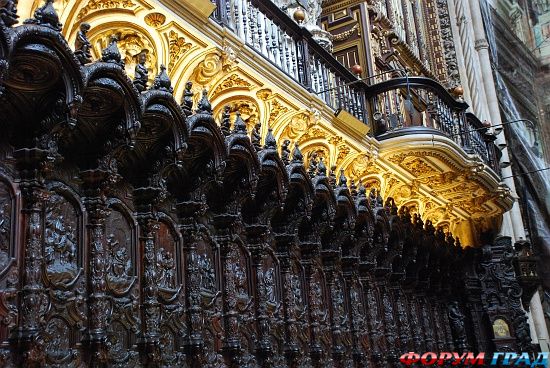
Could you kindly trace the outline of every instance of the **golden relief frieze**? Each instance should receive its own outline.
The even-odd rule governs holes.
[[[164,14],[157,12],[153,12],[148,14],[144,17],[145,24],[146,23],[149,27],[150,26],[154,28],[158,28],[165,24],[166,20],[166,16]]]
[[[130,9],[134,8],[138,5],[135,1],[129,0],[88,0],[85,6],[81,8],[77,16],[77,20],[80,21],[89,14],[94,12],[98,10],[111,9]]]
[[[181,60],[188,51],[192,48],[193,44],[187,41],[185,37],[181,36],[177,31],[171,30],[167,33],[164,34],[167,35],[169,46],[169,57],[168,70],[173,70],[174,67],[177,61]]]

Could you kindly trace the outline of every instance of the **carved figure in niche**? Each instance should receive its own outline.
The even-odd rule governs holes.
[[[107,238],[108,249],[110,249],[110,253],[111,257],[110,262],[110,275],[114,277],[115,280],[122,280],[126,281],[130,274],[131,268],[131,263],[125,245],[120,244],[120,243],[113,234],[109,234]]]
[[[235,278],[235,283],[237,294],[241,296],[247,296],[246,276],[245,272],[240,265],[238,261],[238,254],[233,257],[234,259],[234,263],[233,263],[231,268],[233,272],[233,274]]]
[[[290,155],[290,151],[289,147],[291,142],[289,141],[291,140],[286,139],[283,143],[281,149],[281,159],[284,164],[287,165],[290,163],[290,158],[289,160]]]
[[[159,271],[159,286],[162,288],[172,289],[176,287],[175,270],[175,263],[174,258],[171,252],[163,248],[160,248],[157,254],[157,263]]]
[[[317,152],[312,152],[309,156],[309,165],[308,172],[311,178],[312,178],[316,175],[318,163],[317,156],[318,156]]]
[[[8,263],[9,257],[9,253],[11,226],[11,201],[8,195],[9,195],[4,189],[0,187],[0,270],[3,270]]]
[[[210,261],[209,257],[205,254],[201,255],[203,256],[198,255],[198,263],[200,275],[200,281],[201,289],[211,291],[215,291],[215,273]]]
[[[229,136],[231,131],[231,127],[230,114],[231,106],[227,105],[224,108],[222,113],[221,130],[224,135],[225,136]]]
[[[457,301],[452,301],[449,305],[449,317],[453,334],[456,339],[462,339],[465,335],[464,318],[465,318],[461,310]]]
[[[261,146],[261,135],[260,131],[261,127],[261,123],[256,123],[251,133],[251,142],[253,145],[256,151],[260,151],[262,147]]]
[[[49,276],[54,283],[71,281],[76,276],[77,270],[76,258],[77,252],[77,244],[75,216],[71,207],[61,196],[54,194],[49,200],[46,208],[45,225],[45,245],[44,252]]]
[[[266,290],[266,297],[268,302],[273,304],[276,303],[275,287],[274,270],[273,268],[269,268],[266,272],[265,270],[264,278],[264,282]]]
[[[192,89],[193,83],[189,81],[185,84],[185,87],[184,94],[181,106],[185,114],[188,116],[192,114],[193,102],[193,97],[194,95],[191,89]]]
[[[91,27],[89,23],[81,23],[80,28],[75,41],[75,55],[79,61],[83,65],[92,62],[91,55],[91,44],[87,37],[87,34]]]
[[[303,304],[302,297],[301,286],[299,277],[295,275],[291,275],[291,287],[293,295],[294,300],[294,304],[299,307]]]
[[[148,50],[144,48],[140,53],[136,55],[138,61],[135,67],[135,72],[133,84],[139,92],[145,91],[147,87],[148,77],[148,70],[144,63],[146,63]]]

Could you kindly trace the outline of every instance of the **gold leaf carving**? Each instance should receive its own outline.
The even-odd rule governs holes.
[[[147,14],[144,19],[147,25],[157,28],[161,26],[165,23],[166,19],[166,16],[161,13],[156,12],[148,14]]]
[[[284,106],[276,99],[274,99],[271,104],[271,109],[268,122],[271,127],[275,125],[277,119],[282,115],[289,111],[289,108]],[[291,125],[293,124],[291,121]],[[294,119],[291,120],[294,121]]]
[[[217,86],[212,95],[212,98],[219,95],[225,90],[232,88],[238,87],[245,88],[252,88],[252,84],[243,78],[242,78],[237,74],[233,74],[226,78],[223,82]]]
[[[137,5],[131,0],[89,0],[87,4],[80,11],[77,16],[77,19],[80,20],[88,14],[94,11],[104,9],[127,8],[131,8]]]
[[[171,71],[175,64],[192,46],[191,42],[187,42],[185,38],[180,36],[173,30],[168,33],[169,47],[169,62],[168,69]]]

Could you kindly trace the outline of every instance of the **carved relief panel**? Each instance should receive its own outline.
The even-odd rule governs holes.
[[[44,237],[43,252],[45,272],[44,277],[44,283],[49,289],[49,298],[51,306],[46,316],[46,322],[44,338],[47,362],[51,364],[78,364],[81,358],[77,346],[81,338],[80,328],[86,320],[85,297],[86,288],[83,273],[83,258],[82,215],[75,199],[64,193],[64,188],[61,184],[53,183],[49,186],[51,192],[44,206]]]
[[[139,300],[139,292],[135,286],[136,278],[135,260],[136,256],[136,241],[134,224],[117,203],[110,207],[110,213],[106,221],[106,246],[108,257],[106,283],[112,297],[108,335],[108,345],[113,362],[120,363],[131,362],[138,358],[134,348],[136,341],[135,333],[139,325],[139,314],[138,310]]]

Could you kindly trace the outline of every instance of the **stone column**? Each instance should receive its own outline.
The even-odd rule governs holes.
[[[549,335],[545,319],[542,305],[539,293],[537,290],[534,294],[530,302],[530,312],[538,341],[542,352],[547,352],[550,350],[549,347],[550,342]]]
[[[486,37],[480,5],[480,0],[469,0],[471,15],[471,19],[474,32],[475,46],[479,60],[479,64],[481,69],[481,74],[491,121],[494,125],[498,125],[502,123],[495,83],[493,76],[491,59],[489,53],[489,46]],[[509,215],[509,220],[505,217],[501,231],[502,235],[511,236],[513,241],[525,239],[525,232],[522,217],[520,211],[518,202],[516,200]],[[517,193],[513,178],[503,179],[513,193]],[[510,160],[507,147],[502,152],[501,162],[510,162]],[[508,177],[514,174],[510,166],[501,170],[503,177]],[[505,134],[501,134],[497,137],[496,144],[506,144]]]

